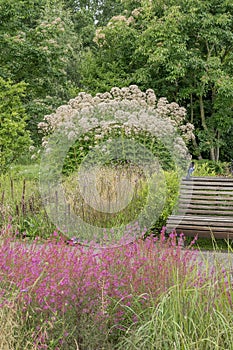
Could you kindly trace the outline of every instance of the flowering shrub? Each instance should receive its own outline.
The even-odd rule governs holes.
[[[166,196],[166,184],[164,178],[163,170],[177,170],[178,177],[182,176],[190,157],[185,141],[193,137],[193,126],[185,123],[186,110],[175,103],[170,103],[164,98],[157,99],[153,90],[149,89],[144,93],[136,85],[132,85],[128,88],[112,88],[110,92],[98,94],[94,97],[85,93],[81,93],[67,104],[58,108],[56,112],[44,117],[44,122],[39,124],[39,129],[45,133],[43,141],[44,150],[41,163],[40,188],[47,212],[54,224],[69,235],[80,230],[85,237],[92,235],[92,227],[95,226],[97,236],[102,235],[102,228],[117,227],[137,221],[143,226],[152,227],[159,217],[165,204]],[[81,195],[76,190],[77,195],[67,196],[64,174],[69,175],[74,173],[71,189],[79,188]],[[99,173],[108,174],[111,167],[117,178],[115,189],[111,176],[104,177],[99,186]],[[135,171],[136,179],[131,176],[122,177],[121,173],[130,173],[137,168],[141,171]],[[104,199],[104,192],[96,188],[110,188]],[[137,196],[137,202],[135,206],[128,205]],[[142,185],[137,189],[134,183],[142,181]],[[86,206],[79,199],[83,196]],[[118,196],[119,192],[123,197]]]
[[[149,88],[144,94],[136,85],[132,85],[121,89],[116,87],[112,88],[110,92],[100,93],[93,97],[89,94],[82,92],[74,99],[71,99],[67,105],[60,106],[55,113],[45,116],[43,122],[39,123],[38,128],[44,133],[43,145],[49,153],[48,139],[50,135],[58,130],[62,130],[62,135],[75,144],[67,156],[67,162],[64,167],[70,169],[68,161],[71,159],[79,163],[90,149],[94,148],[101,151],[106,152],[106,143],[103,150],[103,142],[107,140],[110,144],[117,137],[123,137],[135,140],[141,142],[157,155],[161,155],[163,150],[168,147],[169,138],[173,140],[172,149],[168,149],[162,156],[163,160],[167,159],[167,165],[172,162],[170,153],[176,153],[186,158],[187,156],[187,150],[184,140],[188,141],[194,137],[193,132],[193,125],[185,122],[186,111],[176,103],[170,103],[164,98],[157,99],[153,90]],[[176,134],[177,129],[182,137]]]

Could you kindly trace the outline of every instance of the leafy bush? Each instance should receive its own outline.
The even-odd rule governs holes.
[[[162,227],[166,225],[167,218],[172,214],[172,212],[177,204],[178,197],[179,193],[179,189],[180,179],[179,174],[175,171],[171,171],[167,172],[168,171],[164,172],[165,176],[166,184],[166,198],[165,202],[164,207],[159,218],[156,223],[155,226],[156,231],[158,232],[160,231]]]
[[[149,156],[153,156],[158,159],[161,166],[164,170],[169,170],[174,169],[175,166],[172,152],[158,137],[154,136],[149,133],[134,127],[129,128],[116,123],[115,125],[111,125],[110,130],[105,131],[101,128],[96,128],[80,136],[78,140],[71,146],[64,161],[63,168],[63,174],[68,175],[77,169],[82,162],[88,155],[91,156],[90,152],[94,151],[92,155],[94,163],[98,162],[107,166],[116,166],[129,163],[142,163],[151,160]],[[118,139],[122,139],[122,147],[119,147]],[[143,153],[143,147],[149,151],[147,155],[145,151]],[[113,149],[117,147],[117,152]],[[141,148],[137,146],[141,144]]]
[[[26,122],[27,118],[21,99],[25,91],[26,85],[23,83],[14,84],[10,81],[4,81],[0,76],[0,146],[0,172],[5,171],[12,163],[15,160],[24,152],[27,150],[30,144],[30,138],[29,133],[26,129]]]
[[[195,164],[195,169],[194,176],[224,176],[229,175],[229,166],[227,162],[217,162],[208,160],[204,160],[202,161],[196,161]]]
[[[188,156],[188,152],[185,142],[193,138],[193,125],[185,121],[186,110],[175,103],[170,103],[164,98],[157,99],[153,90],[149,89],[144,93],[135,85],[133,85],[128,88],[112,88],[110,92],[99,94],[93,97],[91,95],[81,92],[75,99],[71,99],[67,105],[60,106],[55,113],[45,116],[43,122],[39,124],[39,130],[44,133],[43,144],[46,156],[55,159],[54,166],[63,156],[65,150],[67,154],[63,166],[63,172],[69,173],[77,167],[92,148],[97,152],[94,154],[106,159],[106,153],[113,152],[114,142],[119,139],[128,139],[141,144],[146,148],[155,156],[159,158],[164,169],[171,169],[176,158],[186,159]],[[124,150],[120,151],[118,146],[117,152],[122,152],[121,160],[127,160],[127,155],[124,157]],[[132,141],[132,149],[127,152],[138,153],[133,147]],[[63,148],[60,145],[62,140]]]

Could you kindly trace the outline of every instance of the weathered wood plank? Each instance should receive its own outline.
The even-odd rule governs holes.
[[[184,178],[182,179],[182,183],[199,182],[207,182],[211,183],[216,182],[225,182],[225,183],[229,182],[233,182],[233,178],[231,177],[214,177],[208,176],[206,177],[192,177],[189,179]]]
[[[195,189],[193,188],[192,190],[191,188],[189,189],[180,191],[181,195],[184,194],[196,195],[196,194],[200,195],[200,194],[204,197],[205,193],[207,195],[229,195],[233,197],[233,192],[231,191],[227,191],[220,189],[222,190],[208,190],[210,191]]]
[[[221,202],[221,198],[218,198],[218,200],[211,200],[211,201],[205,198],[206,199],[202,199],[196,198],[197,199],[190,197],[186,197],[188,198],[179,198],[179,203],[188,203],[199,204],[197,203],[208,205],[218,204],[219,206],[224,205],[230,206],[233,205],[233,201],[231,200],[227,201],[223,198]],[[226,203],[223,203],[224,202]]]
[[[231,206],[215,205],[210,202],[206,202],[209,204],[207,205],[199,205],[198,203],[194,204],[192,201],[190,205],[189,201],[188,204],[183,203],[179,203],[179,208],[187,208],[191,210],[192,209],[207,209],[207,212],[209,209],[214,210],[220,210],[218,209],[225,210],[230,210],[231,214],[233,213],[233,206]]]
[[[233,230],[232,226],[226,225],[217,225],[220,223],[217,223],[210,225],[203,222],[191,222],[175,221],[171,221],[170,223],[171,227],[173,225],[178,225],[179,228],[185,228],[189,227],[196,230],[201,228],[201,230],[211,230],[222,231],[233,232]]]
[[[226,192],[232,195],[233,187],[227,187],[229,188],[223,187],[214,187],[216,186],[211,187],[207,186],[199,187],[191,187],[191,186],[186,188],[185,187],[181,187],[180,189],[180,193],[185,193],[206,192],[210,193],[215,192],[218,194],[220,193],[218,192]]]
[[[201,199],[207,200],[205,199],[213,200],[211,199],[215,200],[220,201],[226,200],[224,201],[232,201],[233,199],[233,197],[212,196],[202,196],[194,194],[193,195],[191,194],[181,194],[180,198],[189,199],[199,199],[203,200]]]
[[[181,209],[180,207],[178,214],[182,214],[182,213],[187,215],[196,214],[200,214],[211,216],[215,215],[220,216],[231,216],[232,218],[232,211],[226,211],[228,210],[222,211],[210,210],[193,209],[185,208]]]
[[[201,221],[209,221],[209,217],[208,217],[201,215],[172,215],[169,217],[169,221],[172,218],[183,219],[185,217],[188,221],[192,220]],[[225,216],[218,217],[212,216],[213,221],[219,222],[224,221],[224,222],[227,221],[233,223],[233,214],[231,218],[223,217]],[[232,226],[233,228],[233,225]]]

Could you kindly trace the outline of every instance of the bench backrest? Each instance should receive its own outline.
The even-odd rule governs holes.
[[[177,215],[181,215],[210,216],[216,216],[233,217],[233,178],[199,177],[191,177],[189,180],[183,179],[180,188],[180,193],[179,198]]]

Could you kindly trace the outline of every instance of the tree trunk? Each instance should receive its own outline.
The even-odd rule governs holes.
[[[194,139],[196,138],[192,139],[193,146],[196,152],[196,153],[198,160],[202,160],[203,158],[199,149],[196,139]]]
[[[206,123],[205,114],[204,106],[203,97],[201,94],[199,98],[200,108],[200,114],[202,126],[204,130],[208,133],[208,131],[209,131]],[[211,147],[210,150],[210,156],[211,160],[215,161],[215,152],[214,147]]]
[[[215,151],[214,147],[211,147],[210,150],[210,157],[212,161],[215,161]]]
[[[220,133],[221,132],[217,131],[217,142],[215,154],[215,160],[218,161],[219,161],[220,145],[219,147]]]
[[[193,96],[191,93],[190,98],[190,114],[191,118],[190,122],[193,124],[194,119],[194,115],[193,100]]]
[[[201,94],[199,98],[200,108],[200,113],[202,126],[205,131],[208,131],[208,128],[206,124],[205,113],[204,108],[203,97]]]
[[[216,160],[218,163],[219,159],[219,152],[220,150],[218,145],[216,148]]]
[[[197,155],[198,159],[201,160],[203,159],[200,151],[198,147],[198,145],[196,139],[194,139],[196,138],[192,139],[192,143]],[[191,118],[190,121],[193,125],[194,119],[194,115],[193,100],[193,96],[191,93],[190,98],[190,114]]]

